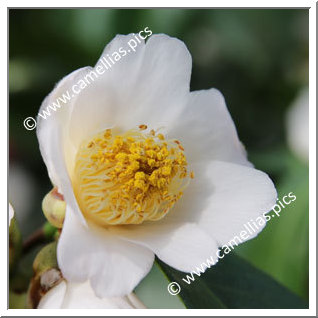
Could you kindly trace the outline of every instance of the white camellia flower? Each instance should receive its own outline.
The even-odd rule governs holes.
[[[88,282],[82,283],[69,283],[64,280],[62,280],[59,284],[47,292],[41,299],[37,309],[81,309],[79,308],[87,309],[144,309],[146,308],[142,302],[132,292],[130,295],[123,297],[106,298],[102,299],[97,297]]]
[[[95,76],[101,66],[101,61],[94,68],[88,67],[77,70],[60,81],[41,106],[40,113],[59,98],[65,92],[83,81],[84,76],[89,76],[95,80],[68,102],[46,119],[38,117],[37,132],[41,152],[52,182],[64,196],[67,205],[65,219],[57,250],[58,262],[64,277],[71,283],[89,281],[98,297],[113,297],[128,295],[148,273],[154,263],[154,255],[177,270],[189,272],[216,253],[217,249],[242,231],[244,223],[270,210],[276,201],[276,191],[272,182],[266,174],[253,168],[241,144],[221,93],[215,89],[190,92],[191,57],[183,42],[165,35],[155,35],[139,45],[136,51],[124,56],[102,75]],[[133,35],[124,36],[118,35],[104,50],[101,59],[108,57],[124,48]]]

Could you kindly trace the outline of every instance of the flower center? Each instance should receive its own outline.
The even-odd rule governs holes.
[[[132,129],[120,135],[115,135],[114,130],[108,129],[96,135],[92,140],[84,142],[80,147],[77,154],[73,180],[76,198],[85,217],[101,225],[139,224],[145,221],[156,221],[164,217],[182,195],[185,188],[193,176],[193,172],[187,173],[187,163],[183,148],[178,140],[166,140],[163,135],[152,130],[147,132],[147,125],[140,125],[138,129]]]

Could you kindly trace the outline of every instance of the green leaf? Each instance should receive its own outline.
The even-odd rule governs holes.
[[[185,304],[187,308],[197,309],[216,308],[243,309],[289,309],[308,308],[308,305],[300,298],[278,283],[269,276],[257,269],[241,258],[233,253],[229,253],[214,266],[209,269],[201,276],[193,275],[194,281],[189,284],[181,279],[187,280],[187,274],[176,270],[170,267],[159,260],[157,262],[170,281],[177,282],[181,288],[179,295]]]
[[[167,286],[169,283],[169,281],[164,273],[163,273],[158,264],[154,263],[153,267],[149,273],[141,282],[134,291],[140,300],[144,303],[147,308],[156,309],[184,309],[186,308],[184,304],[180,298],[170,295],[167,291]]]
[[[235,250],[236,253],[258,268],[262,270],[292,291],[305,299],[308,299],[309,291],[308,281],[309,273],[309,237],[308,233],[309,221],[309,176],[308,165],[301,162],[287,149],[281,147],[279,151],[273,150],[266,153],[259,153],[256,157],[254,154],[252,161],[259,170],[267,172],[279,181],[274,183],[278,192],[278,196],[280,200],[291,191],[298,199],[283,208],[279,217],[276,216],[268,222],[264,230],[256,238],[238,246]]]

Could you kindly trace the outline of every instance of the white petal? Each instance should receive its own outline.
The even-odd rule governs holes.
[[[66,283],[65,281],[61,281],[58,285],[49,290],[41,299],[37,308],[40,309],[58,309],[62,308],[62,306],[64,299],[66,291]]]
[[[197,162],[216,160],[231,162],[249,166],[253,165],[247,160],[245,150],[238,138],[235,126],[226,106],[224,98],[218,90],[213,89],[192,92],[189,96],[188,102],[183,112],[173,126],[169,128],[169,137],[178,139],[182,142],[189,164]]]
[[[154,257],[153,253],[148,249],[120,239],[114,235],[110,235],[106,230],[100,232],[95,229],[84,227],[68,207],[61,235],[59,240],[57,252],[58,262],[64,277],[71,282],[83,282],[89,279],[97,296],[102,297],[124,296],[130,293],[151,269],[153,263]]]
[[[101,65],[102,61],[123,46],[127,51],[128,41],[133,38],[132,34],[125,36],[117,36],[106,47],[101,57],[94,68],[87,67],[73,72],[60,81],[52,92],[42,103],[39,113],[40,114],[68,91],[74,96],[66,104],[60,103],[61,107],[50,111],[51,115],[46,119],[38,116],[37,130],[41,151],[48,168],[52,180],[55,185],[59,185],[57,173],[50,160],[55,154],[53,147],[45,147],[58,130],[62,130],[62,137],[71,139],[70,144],[64,145],[64,151],[68,151],[66,158],[75,153],[79,143],[92,134],[106,127],[117,125],[124,129],[130,129],[145,121],[151,121],[157,125],[165,124],[173,119],[169,116],[165,116],[167,112],[177,115],[189,90],[191,70],[191,57],[183,41],[163,35],[154,35],[148,40],[146,45],[140,42],[136,52],[128,53],[103,74],[99,75],[96,68]],[[87,85],[79,94],[72,94],[74,84],[79,91],[79,82],[84,80]]]
[[[139,304],[137,301],[137,297],[131,294],[132,299],[134,299],[135,303],[130,302],[130,296],[119,297],[105,298],[100,298],[96,296],[92,288],[88,282],[76,284],[67,282],[67,288],[64,300],[62,307],[64,309],[77,309],[81,308],[86,309],[123,309],[146,308],[139,300]]]
[[[184,194],[184,198],[169,215],[171,219],[186,219],[195,221],[208,233],[213,237],[219,246],[228,242],[245,230],[244,225],[271,210],[276,201],[277,195],[274,185],[268,176],[264,173],[256,169],[240,165],[230,163],[214,161],[206,165],[196,166],[196,176]],[[263,225],[250,234],[249,239],[253,238],[262,230],[265,225]]]
[[[167,224],[167,222],[158,222],[137,226],[130,226],[113,228],[112,231],[133,242],[149,248],[164,262],[180,271],[190,272],[197,266],[206,261],[206,259],[215,254],[217,250],[217,246],[210,236],[200,229],[198,225],[187,223],[175,223]]]
[[[136,127],[141,124],[146,124],[154,128],[165,126],[177,118],[185,103],[186,95],[189,91],[191,68],[191,57],[183,42],[165,35],[154,35],[144,44],[139,44],[136,52],[131,52],[124,56],[109,69],[88,86],[76,97],[75,106],[76,111],[72,114],[70,126],[72,141],[77,144],[92,134],[103,129],[115,126],[125,131]],[[103,59],[122,48],[127,49],[127,42],[134,38],[132,34],[125,36],[117,36],[105,49],[99,61],[105,61]],[[76,127],[81,127],[81,131],[77,132]],[[100,66],[102,62],[98,62],[95,67]],[[71,132],[76,130],[76,135]]]
[[[12,218],[14,217],[14,210],[11,204],[9,202],[9,226],[10,226]]]
[[[166,263],[179,270],[190,271],[216,253],[217,247],[227,243],[245,229],[243,225],[252,220],[256,221],[256,218],[271,210],[276,201],[277,195],[274,185],[266,174],[253,168],[225,162],[214,161],[209,163],[194,165],[196,175],[182,197],[166,217],[159,222],[137,226],[113,228],[114,232],[132,241],[148,247]],[[255,237],[264,227],[265,223],[249,234],[249,239]],[[205,231],[199,230],[197,225]],[[193,222],[192,225],[185,222]]]
[[[100,298],[96,296],[88,281],[84,283],[79,283],[79,284],[63,281],[54,287],[42,297],[38,306],[38,309],[109,309],[133,309],[137,308],[141,309],[146,308],[136,295],[132,293],[129,295],[122,297],[104,298]]]
[[[163,94],[174,95],[189,92],[191,69],[191,56],[183,42],[175,38],[170,37],[164,34],[151,35],[146,44],[140,43],[136,48],[136,52],[130,52],[115,63],[102,79],[106,81],[110,78],[114,89],[123,96],[129,90],[136,88],[142,88],[147,89],[145,97],[148,95],[156,94],[157,97]],[[102,55],[95,67],[101,65],[100,61],[105,60],[115,52],[119,52],[120,48],[129,49],[128,42],[135,37],[132,33],[128,35],[118,35],[106,46]],[[137,94],[142,93],[142,91],[137,92]]]
[[[127,49],[127,44],[129,40],[134,39],[133,34],[128,35],[118,35],[105,47],[104,51],[94,67],[81,79],[75,83],[77,91],[79,89],[81,80],[87,84],[74,99],[74,110],[69,127],[71,141],[75,148],[78,148],[82,141],[106,128],[121,125],[122,116],[125,116],[126,110],[130,105],[137,79],[144,51],[144,41],[137,46],[137,52],[128,53],[119,60],[113,64],[110,59],[115,52],[121,52],[120,49]]]
[[[72,209],[77,212],[83,223],[85,223],[84,219],[79,211],[76,200],[73,193],[70,178],[70,171],[72,171],[74,163],[73,159],[77,150],[70,142],[68,126],[71,114],[73,110],[74,103],[74,98],[65,104],[61,103],[61,107],[55,111],[51,110],[50,115],[45,118],[38,116],[37,120],[37,136],[39,141],[41,154],[47,167],[50,178],[54,186],[58,186],[58,191],[63,194],[67,203],[72,206]],[[47,107],[52,106],[60,96],[68,90],[70,91],[72,86],[78,79],[83,77],[91,68],[84,68],[76,71],[63,78],[56,86],[54,90],[46,97],[41,106],[39,113],[43,115],[43,111],[47,111]]]
[[[132,305],[134,308],[139,309],[145,309],[147,308],[141,301],[137,296],[136,294],[132,293],[127,296],[129,301]]]
[[[41,154],[48,170],[52,183],[60,188],[63,183],[63,180],[61,180],[59,166],[65,166],[64,146],[63,142],[68,138],[68,126],[74,103],[74,98],[65,103],[60,102],[60,108],[56,107],[56,111],[52,110],[50,106],[51,106],[69,90],[70,92],[72,86],[78,79],[83,77],[88,72],[90,68],[85,68],[75,71],[62,79],[56,86],[52,92],[47,96],[41,105],[37,119],[37,136],[39,141]],[[46,116],[43,112],[51,114]]]
[[[143,58],[137,80],[135,88],[127,101],[129,104],[125,121],[127,127],[140,124],[146,124],[153,128],[158,128],[162,126],[167,127],[176,121],[185,104],[190,87],[191,67],[192,65],[191,56],[183,42],[175,38],[173,38],[163,35],[154,35],[147,41]],[[133,114],[133,118],[131,118],[130,114]]]

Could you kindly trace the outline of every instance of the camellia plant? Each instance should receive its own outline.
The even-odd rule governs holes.
[[[151,269],[155,261],[170,281],[180,282],[185,273],[190,273],[239,233],[245,223],[270,211],[276,201],[277,195],[273,183],[266,174],[254,168],[248,160],[245,149],[239,140],[236,130],[221,93],[215,89],[190,92],[191,57],[183,41],[161,34],[152,36],[137,46],[136,51],[124,56],[102,75],[98,76],[97,64],[95,68],[87,67],[76,70],[61,80],[43,102],[40,113],[47,109],[56,99],[86,76],[94,77],[93,82],[47,118],[37,117],[37,134],[41,153],[54,188],[43,200],[43,211],[52,229],[51,242],[40,251],[33,264],[34,275],[30,284],[27,303],[29,308],[146,308],[133,292]],[[190,285],[183,286],[179,296],[187,308],[303,308],[303,302],[279,284],[232,253],[207,270]],[[135,36],[131,34],[126,36],[118,35],[106,46],[101,59],[124,47]],[[250,238],[256,237],[266,224],[263,224]]]

